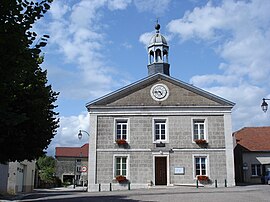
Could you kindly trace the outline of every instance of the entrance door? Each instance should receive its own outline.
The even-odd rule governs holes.
[[[19,164],[17,168],[17,192],[21,192],[23,191],[24,177],[24,166],[21,164]]]
[[[155,185],[167,185],[167,158],[165,157],[155,157]]]

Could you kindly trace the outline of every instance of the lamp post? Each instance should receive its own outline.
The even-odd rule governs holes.
[[[82,139],[83,134],[82,133],[82,132],[86,133],[90,138],[90,135],[87,131],[83,130],[79,130],[78,137],[79,140]]]
[[[264,113],[265,112],[268,110],[268,103],[264,100],[270,100],[270,99],[264,98],[262,99],[263,101],[261,105],[261,107]]]
[[[90,135],[87,131],[83,130],[79,130],[78,137],[79,140],[81,140],[83,135],[82,133],[86,133],[90,138]],[[84,177],[83,179],[83,191],[84,189]]]

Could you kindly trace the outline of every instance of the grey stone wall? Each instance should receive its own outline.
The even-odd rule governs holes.
[[[170,155],[170,169],[171,183],[174,184],[194,184],[196,183],[196,179],[194,177],[193,168],[194,170],[193,159],[193,155],[200,155],[200,154],[209,156],[208,157],[209,167],[208,175],[213,184],[215,180],[217,180],[219,184],[224,182],[226,178],[226,162],[225,151],[214,152],[206,151],[200,151],[196,152],[192,151],[194,152],[174,152],[174,153]],[[174,171],[175,167],[184,167],[185,171],[185,175],[179,175],[174,173]]]
[[[161,117],[168,118],[169,139],[169,143],[165,145],[168,148],[200,148],[198,145],[192,142],[192,118],[199,116],[163,116]],[[152,123],[153,118],[161,116],[121,116],[121,118],[129,118],[130,133],[129,134],[129,149],[152,149],[156,146],[153,144]],[[109,149],[120,148],[115,144],[114,129],[114,118],[118,118],[120,117],[106,116],[98,116],[98,124],[97,147],[99,149]],[[206,118],[208,125],[207,129],[208,133],[208,148],[225,148],[224,125],[223,116],[202,116],[202,118]]]
[[[60,178],[63,183],[63,175],[74,175],[75,164],[75,158],[73,157],[68,158],[68,157],[65,158],[61,157],[63,158],[59,157],[61,158],[56,158],[56,176]],[[83,165],[88,167],[88,162],[86,158],[82,158],[82,159],[81,163],[76,163],[76,167],[78,165],[82,166]],[[76,171],[76,175],[78,175],[81,173]],[[76,158],[76,159],[80,159],[81,158]],[[88,169],[89,171],[89,168]]]
[[[220,104],[212,100],[197,94],[191,91],[167,81],[163,80],[152,83],[151,83],[147,86],[141,86],[144,88],[138,89],[137,88],[135,92],[129,92],[131,93],[127,95],[122,98],[119,98],[115,100],[109,101],[108,106],[143,106],[141,105],[148,106],[220,106]],[[151,87],[157,83],[162,83],[166,85],[169,89],[170,96],[169,96],[167,100],[160,102],[153,100],[150,94]]]
[[[153,180],[153,152],[157,152],[161,150],[167,152],[171,149],[177,149],[179,150],[169,154],[170,162],[170,180],[172,184],[196,183],[193,172],[194,167],[193,163],[193,154],[202,154],[208,156],[209,173],[211,180],[218,180],[219,183],[223,182],[226,178],[226,161],[225,150],[221,150],[225,148],[224,127],[223,115],[212,116],[209,115],[200,117],[207,119],[208,145],[206,149],[202,149],[197,144],[192,142],[192,118],[201,118],[197,116],[164,116],[164,118],[168,118],[169,136],[169,143],[163,148],[156,148],[155,144],[153,144],[152,123],[152,118],[161,116],[120,116],[123,118],[129,118],[130,133],[129,136],[129,144],[127,148],[132,150],[130,151],[126,150],[114,143],[114,118],[120,118],[119,116],[98,116],[98,125],[97,148],[104,151],[97,151],[97,183],[109,183],[113,182],[113,154],[129,154],[130,156],[129,162],[130,166],[130,181],[133,183],[143,183],[147,184],[150,180]],[[185,175],[174,175],[174,167],[185,167]],[[141,152],[134,151],[134,150],[146,149],[150,149],[149,151]],[[189,151],[179,151],[182,149],[186,149]],[[213,151],[210,149],[222,149]],[[116,149],[122,149],[121,151],[117,151]],[[113,151],[105,151],[109,149]]]
[[[152,180],[153,176],[153,169],[152,171],[153,164],[153,160],[152,153],[150,152],[126,152],[122,151],[124,152],[97,152],[97,183],[110,183],[114,182],[113,163],[113,161],[114,155],[125,154],[129,154],[129,167],[130,165],[129,176],[130,176],[128,180],[132,183],[140,183],[147,184],[149,180]]]

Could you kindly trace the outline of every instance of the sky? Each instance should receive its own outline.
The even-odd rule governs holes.
[[[51,37],[43,51],[45,58],[42,68],[48,70],[48,84],[51,84],[54,91],[61,92],[58,98],[56,111],[59,112],[60,124],[56,135],[52,140],[47,150],[47,155],[55,156],[55,146],[81,146],[88,142],[88,136],[84,132],[82,140],[78,140],[77,135],[80,129],[89,131],[89,118],[85,104],[93,100],[143,78],[147,77],[147,46],[151,36],[155,33],[155,26],[157,17],[161,26],[160,32],[167,40],[170,48],[169,53],[170,73],[172,77],[191,84],[231,101],[236,104],[232,111],[232,130],[236,131],[244,127],[268,126],[270,121],[270,111],[265,113],[261,109],[262,98],[270,98],[270,4],[269,0],[244,0],[240,1],[232,0],[135,0],[55,0],[51,5],[51,9],[35,25],[33,29],[40,35],[47,34]]]

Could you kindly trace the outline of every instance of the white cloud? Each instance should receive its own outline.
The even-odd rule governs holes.
[[[128,4],[132,3],[131,2],[131,0],[109,0],[108,3],[108,8],[111,10],[122,10],[127,8]]]
[[[196,75],[190,79],[193,84],[236,102],[233,117],[235,128],[253,125],[261,125],[267,123],[269,118],[261,116],[262,112],[260,108],[261,100],[268,92],[270,85],[268,79],[270,75],[270,62],[269,58],[270,46],[270,13],[268,12],[270,8],[270,2],[266,1],[230,1],[223,1],[217,5],[212,5],[211,1],[206,5],[202,7],[197,7],[190,11],[186,12],[183,18],[172,20],[167,26],[169,30],[183,41],[193,39],[200,42],[210,44],[216,51],[217,57],[221,57],[224,62],[219,64],[219,68],[223,71],[223,75],[214,74],[210,75]]]
[[[121,81],[116,81],[112,78],[120,73],[107,64],[108,59],[108,55],[104,53],[109,42],[106,37],[106,24],[100,22],[103,16],[104,8],[108,7],[109,9],[114,10],[125,9],[130,2],[131,1],[111,0],[84,0],[71,2],[59,0],[53,3],[51,9],[48,13],[52,18],[44,23],[42,29],[51,36],[47,47],[45,48],[49,49],[48,53],[58,54],[63,65],[56,67],[56,64],[47,64],[46,66],[49,70],[50,78],[59,77],[59,72],[62,72],[66,76],[61,84],[57,84],[62,96],[66,98],[68,97],[72,99],[85,98],[89,98],[93,96],[100,96],[112,89],[122,85]],[[72,65],[73,68],[67,68],[67,65]],[[55,68],[59,70],[54,72],[53,68]]]
[[[141,42],[146,47],[148,46],[151,39],[154,35],[155,33],[155,31],[151,31],[153,32],[148,32],[141,34],[139,38],[139,42]],[[161,33],[165,38],[168,43],[171,39],[173,37],[170,35],[165,35],[162,33]]]
[[[83,133],[83,136],[81,140],[78,139],[78,134],[80,129],[81,130],[89,131],[89,116],[87,112],[84,112],[77,116],[64,117],[60,117],[60,126],[58,129],[57,135],[54,137],[47,150],[47,155],[54,156],[55,154],[55,147],[59,147],[59,146],[63,147],[66,146],[68,147],[81,146],[86,143],[88,143],[88,139],[89,139],[88,135],[85,133]]]
[[[61,1],[55,1],[51,6],[50,11],[53,18],[54,19],[60,20],[60,19],[64,17],[64,15],[71,9],[66,5],[61,3]]]
[[[133,46],[131,46],[133,45],[127,42],[125,42],[120,45],[127,49],[132,49]]]
[[[141,12],[149,11],[152,12],[158,16],[155,17],[161,17],[158,15],[162,15],[168,10],[171,0],[138,0],[134,0],[134,3],[138,10]]]
[[[154,32],[146,32],[148,33],[143,33],[141,36],[140,34],[139,41],[145,45],[147,47],[149,44],[151,38],[154,34]]]

